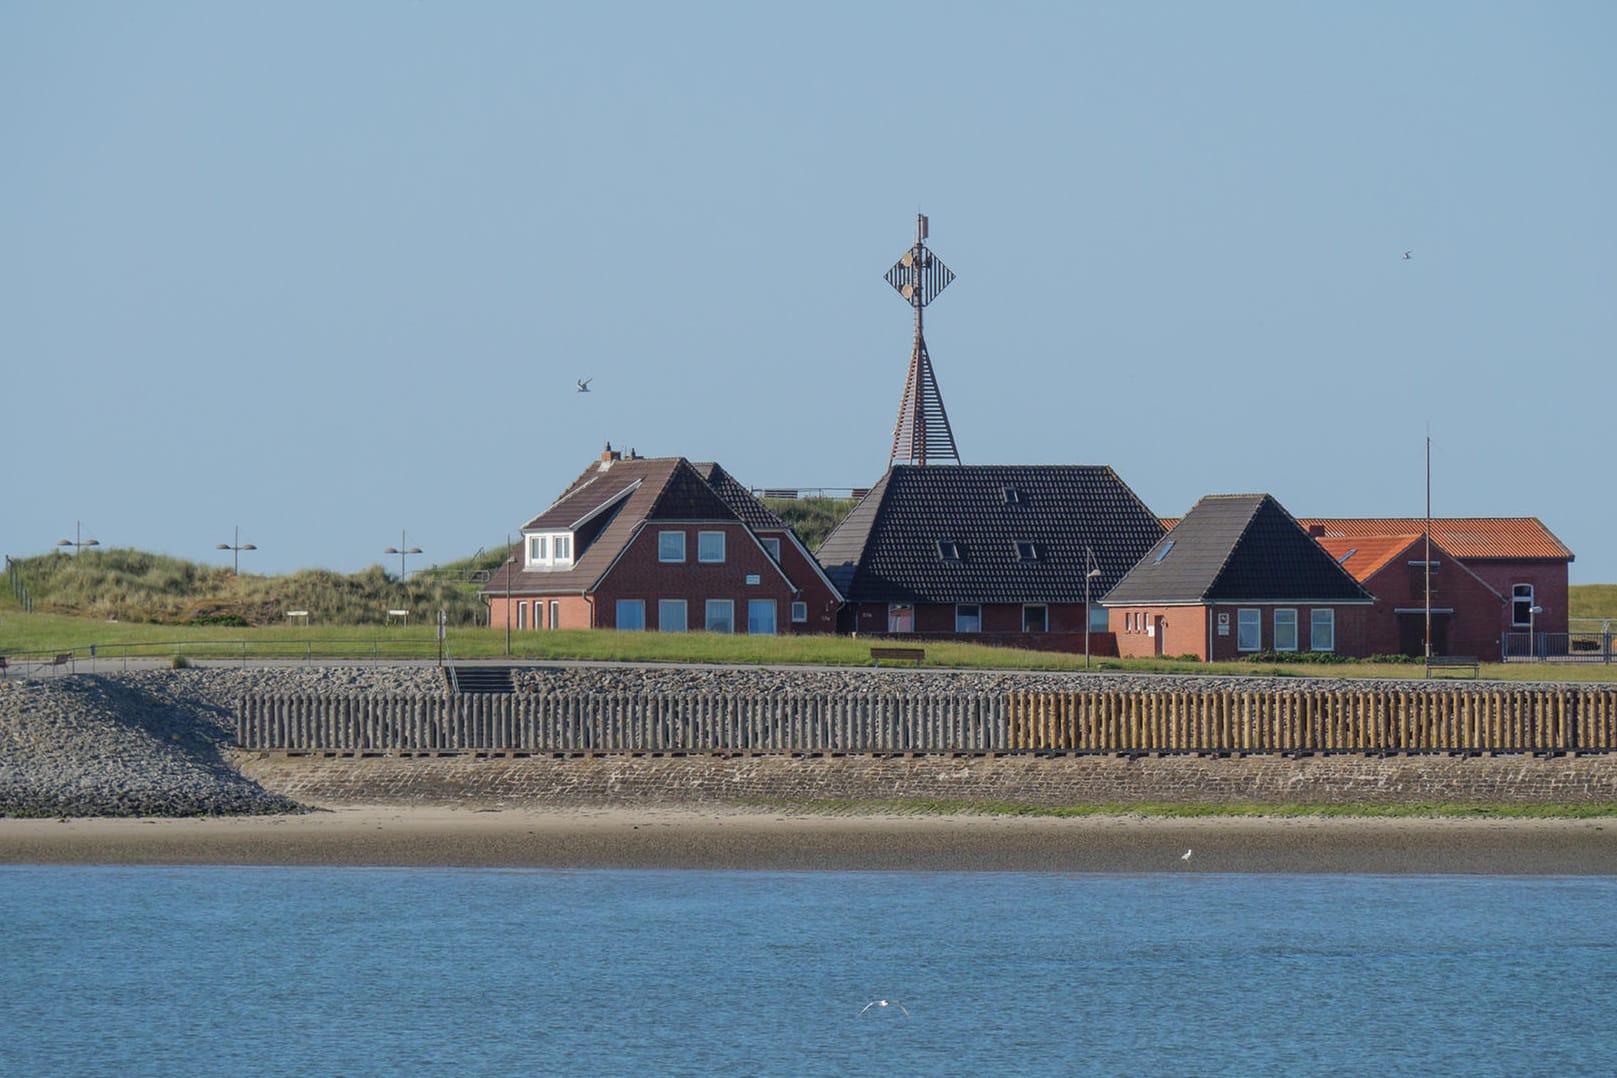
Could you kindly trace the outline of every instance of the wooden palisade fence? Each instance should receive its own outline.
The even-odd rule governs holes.
[[[1018,752],[1163,753],[1607,752],[1617,750],[1617,690],[1607,688],[1425,691],[1189,691],[880,695],[687,693],[500,695],[249,695],[238,703],[238,743],[246,750],[331,753],[925,753],[978,754]]]

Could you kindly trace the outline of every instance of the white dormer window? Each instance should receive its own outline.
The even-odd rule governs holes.
[[[572,534],[567,532],[533,535],[527,536],[526,559],[525,568],[535,570],[571,569],[573,564]]]

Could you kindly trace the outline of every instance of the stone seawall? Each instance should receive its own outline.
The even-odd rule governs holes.
[[[482,807],[627,805],[836,801],[996,801],[1037,806],[1095,803],[1195,802],[1200,803],[1390,803],[1429,802],[1530,803],[1617,801],[1617,756],[1535,758],[1530,756],[1381,758],[1350,756],[1288,758],[1279,756],[1126,758],[1118,757],[875,758],[689,757],[508,758],[475,756],[343,758],[287,757],[241,753],[240,772],[269,791],[313,805],[389,804]]]

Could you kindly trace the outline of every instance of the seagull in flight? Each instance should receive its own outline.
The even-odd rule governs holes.
[[[1403,260],[1412,260],[1412,251],[1407,250],[1404,251],[1402,256]]]
[[[1193,851],[1191,849],[1187,849],[1180,859],[1183,861],[1187,861],[1191,859]]]
[[[880,999],[869,1002],[860,1011],[861,1015],[872,1008],[877,1007],[885,1008],[891,1006],[896,1006],[907,1018],[910,1014],[901,1001],[893,1000]]]
[[[589,383],[593,381],[593,377],[577,381],[578,392],[585,393],[590,392]]]

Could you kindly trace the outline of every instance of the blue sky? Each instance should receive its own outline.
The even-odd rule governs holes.
[[[0,401],[6,484],[0,550],[32,555],[73,534],[223,564],[234,526],[256,546],[243,570],[363,569],[406,532],[427,566],[495,545],[546,505],[608,442],[649,455],[713,459],[757,487],[862,487],[884,471],[911,342],[910,311],[882,279],[927,212],[933,249],[959,276],[927,312],[928,349],[966,463],[1109,463],[1157,513],[1179,515],[1205,493],[1271,492],[1297,516],[1420,515],[1424,506],[1423,442],[1430,425],[1436,515],[1538,516],[1574,550],[1573,582],[1617,582],[1617,500],[1610,495],[1617,281],[1617,69],[1609,62],[1617,9],[1604,3],[806,5],[447,3],[0,3]]]

